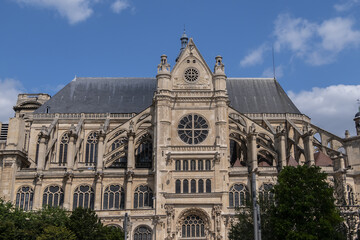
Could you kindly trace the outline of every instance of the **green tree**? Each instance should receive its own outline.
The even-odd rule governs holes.
[[[70,240],[75,240],[77,239],[75,234],[71,231],[65,227],[61,226],[62,227],[52,226],[50,225],[44,229],[43,233],[36,238],[36,240],[65,240],[63,239]]]
[[[333,190],[331,186],[326,182],[327,174],[321,171],[319,167],[303,165],[305,166],[286,167],[279,173],[278,180],[278,184],[274,186],[275,200],[276,204],[272,209],[270,219],[271,229],[275,239],[302,239],[306,240],[319,239],[344,239],[344,235],[339,232],[339,228],[342,223],[342,219],[334,203]]]

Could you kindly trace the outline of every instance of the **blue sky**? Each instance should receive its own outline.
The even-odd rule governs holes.
[[[167,54],[173,66],[181,44],[179,40],[185,24],[188,36],[192,37],[211,69],[216,55],[222,55],[228,77],[272,77],[272,47],[274,47],[277,79],[302,112],[311,117],[314,123],[343,137],[344,130],[349,129],[354,136],[354,124],[352,120],[357,110],[357,100],[360,96],[360,0],[293,1],[279,0],[246,1],[242,0],[214,1],[122,0],[1,0],[0,5],[0,108],[4,109],[0,115],[0,122],[13,115],[11,108],[19,92],[44,92],[52,95],[73,79],[75,75],[83,77],[155,77],[157,65],[162,54]]]

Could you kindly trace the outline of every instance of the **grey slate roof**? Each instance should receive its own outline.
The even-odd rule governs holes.
[[[156,78],[76,78],[35,111],[35,113],[45,113],[48,106],[49,108],[49,113],[139,113],[151,105],[153,96],[156,89]],[[286,94],[277,81],[273,79],[239,78],[227,78],[227,86],[230,102],[230,106],[242,113],[296,113],[300,114],[300,112]]]

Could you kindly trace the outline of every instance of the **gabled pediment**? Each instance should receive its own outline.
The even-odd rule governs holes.
[[[212,79],[213,75],[209,67],[200,53],[192,39],[191,39],[186,47],[181,53],[174,67],[171,72],[172,81],[173,85],[173,89],[189,89],[210,90],[213,88],[213,84]]]

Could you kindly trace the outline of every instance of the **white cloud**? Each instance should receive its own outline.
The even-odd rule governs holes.
[[[8,122],[9,118],[14,116],[14,112],[13,107],[16,103],[18,94],[22,92],[22,86],[20,82],[16,80],[12,79],[3,79],[5,80],[0,79],[0,110],[1,108],[0,115],[0,122]]]
[[[275,67],[275,71],[276,79],[277,79],[281,78],[284,74],[284,67],[281,65]],[[270,68],[267,68],[263,71],[262,76],[263,77],[268,78],[272,78],[274,77],[273,68],[269,67]]]
[[[339,136],[344,137],[345,130],[349,130],[354,137],[355,133],[355,126],[353,119],[357,111],[357,106],[356,101],[360,96],[360,85],[333,85],[325,88],[313,88],[309,91],[302,91],[297,93],[289,91],[288,95],[299,109],[303,113],[309,116],[314,124],[322,128]]]
[[[321,65],[330,63],[336,60],[337,54],[347,48],[356,48],[360,43],[360,31],[354,29],[354,21],[348,18],[337,17],[326,20],[321,23],[311,22],[302,18],[294,18],[287,14],[280,14],[275,22],[274,32],[275,40],[275,50],[280,51],[286,49],[290,50],[294,56],[304,59],[308,63],[312,65]]]
[[[98,3],[103,2],[103,0],[12,0],[22,5],[27,5],[47,9],[54,10],[63,17],[67,19],[70,24],[75,24],[84,21],[90,17],[94,12],[94,5]],[[119,13],[130,6],[126,0],[115,0],[111,6],[112,10],[116,13]]]
[[[347,11],[351,9],[356,5],[358,5],[360,2],[359,0],[346,0],[342,1],[344,3],[339,4],[335,4],[334,7],[336,11],[341,12]]]
[[[91,0],[14,0],[19,3],[48,9],[55,10],[62,16],[68,20],[70,24],[74,24],[85,20],[91,16],[94,10],[90,6],[92,2]]]
[[[263,62],[263,55],[264,53],[268,48],[266,44],[264,44],[259,47],[251,52],[241,60],[240,65],[243,67],[247,67],[255,65]]]
[[[126,9],[130,6],[128,2],[125,0],[115,0],[111,6],[112,10],[116,13],[120,13],[122,11]]]

